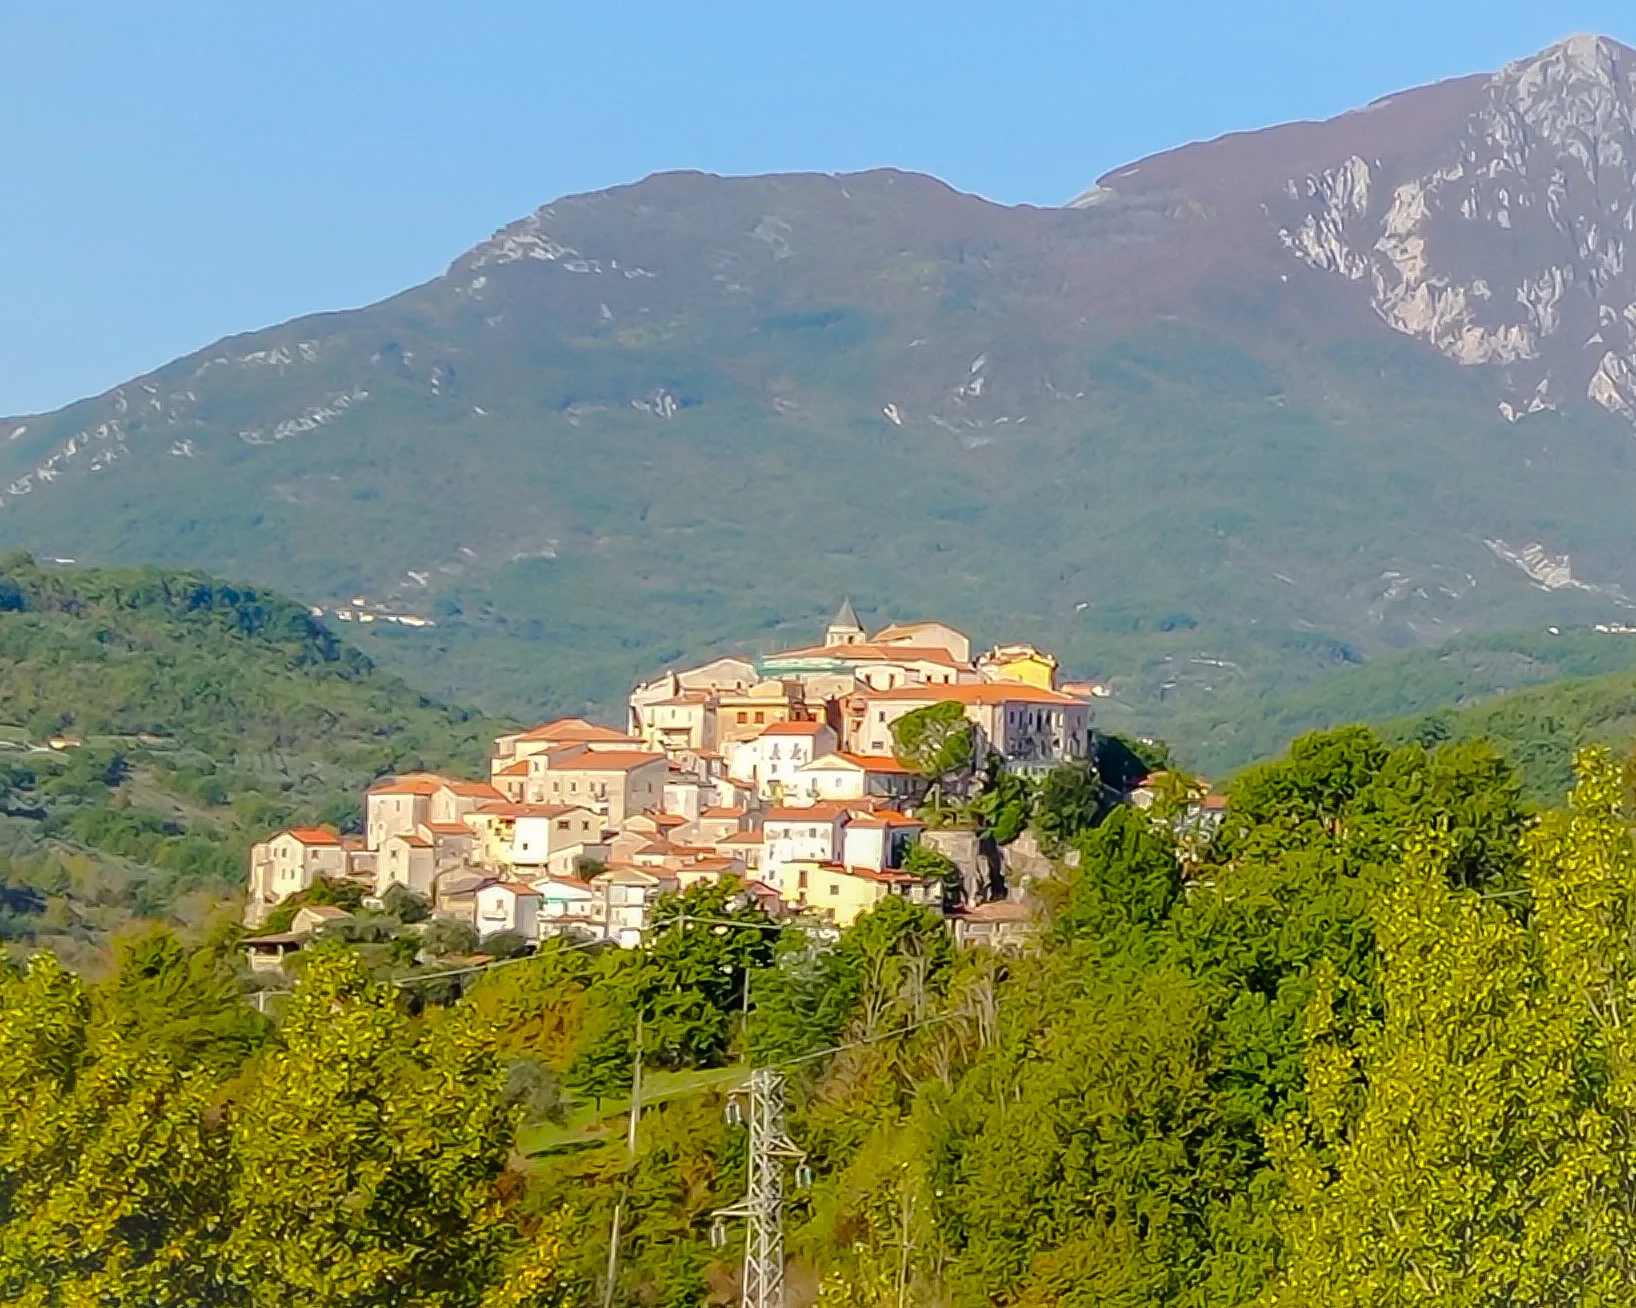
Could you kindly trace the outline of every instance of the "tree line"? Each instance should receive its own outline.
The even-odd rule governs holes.
[[[744,1066],[780,1064],[789,1082],[790,1128],[813,1174],[787,1203],[792,1304],[1035,1306],[1594,1305],[1630,1302],[1636,1185],[1636,1049],[1627,1015],[1636,1001],[1636,772],[1609,754],[1587,753],[1567,807],[1532,808],[1510,766],[1483,743],[1389,745],[1362,727],[1313,735],[1232,783],[1228,816],[1206,850],[1183,861],[1165,815],[1105,805],[1064,836],[1032,946],[1016,955],[956,950],[936,914],[890,899],[831,941],[776,927],[726,885],[697,887],[666,903],[648,947],[631,951],[552,944],[460,987],[389,986],[372,977],[358,948],[337,942],[314,951],[276,1022],[248,1009],[224,956],[151,933],[126,939],[108,979],[87,983],[42,954],[0,982],[0,1294],[35,1304],[601,1304],[614,1203],[624,1214],[615,1304],[733,1303],[739,1247],[712,1243],[713,1213],[740,1197],[747,1141],[725,1103]],[[650,1094],[629,1156],[623,1114],[639,1050]]]

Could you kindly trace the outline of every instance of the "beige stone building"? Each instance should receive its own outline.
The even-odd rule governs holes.
[[[306,891],[318,878],[341,878],[348,873],[348,855],[340,836],[330,828],[291,828],[252,846],[244,923],[253,929],[260,926],[273,908],[292,895]]]
[[[502,735],[496,739],[490,762],[491,779],[497,787],[507,791],[503,779],[525,777],[531,773],[525,763],[534,756],[572,747],[600,750],[627,751],[641,747],[640,738],[579,718],[562,718],[538,726],[527,731]]]
[[[665,872],[630,866],[611,867],[589,880],[592,894],[590,909],[591,921],[603,937],[629,949],[639,946],[650,924],[652,911],[660,896],[676,890],[679,885],[675,877]]]
[[[527,759],[531,774],[523,780],[523,801],[532,804],[585,805],[600,815],[608,826],[619,827],[628,817],[662,807],[665,784],[669,776],[669,764],[665,754],[638,750],[605,750],[578,746],[559,749]]]
[[[847,703],[847,749],[855,754],[889,758],[894,752],[893,722],[911,711],[949,700],[960,704],[967,718],[978,728],[978,757],[991,750],[999,752],[1009,766],[1021,770],[1044,770],[1061,763],[1088,759],[1090,752],[1090,706],[1081,699],[1022,683],[1000,682],[949,686],[913,686],[853,696]]]

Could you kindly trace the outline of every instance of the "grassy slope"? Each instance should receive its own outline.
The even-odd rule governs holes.
[[[0,741],[0,790],[0,935],[84,952],[135,912],[200,917],[241,881],[247,844],[286,822],[353,819],[360,791],[379,773],[422,766],[479,770],[490,731],[482,718],[429,701],[335,638],[298,604],[257,588],[233,586],[199,574],[157,570],[60,570],[12,556],[0,561]],[[57,730],[84,738],[83,747],[47,751],[41,742]]]

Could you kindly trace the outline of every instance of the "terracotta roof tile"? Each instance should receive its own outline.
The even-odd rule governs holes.
[[[811,736],[825,730],[831,730],[826,723],[811,721],[785,721],[770,724],[761,735],[766,736]]]
[[[367,793],[371,795],[413,795],[423,797],[428,797],[434,794],[445,784],[443,778],[427,774],[410,774],[378,783],[370,788]]]
[[[838,802],[821,802],[805,807],[779,806],[769,809],[764,816],[764,822],[830,822],[849,813],[850,805]]]
[[[342,842],[337,832],[330,828],[318,827],[301,827],[289,829],[279,834],[290,836],[304,845],[321,846],[339,846]]]
[[[971,907],[959,915],[966,920],[984,922],[1025,921],[1030,919],[1032,914],[1028,905],[1021,902],[1010,900],[997,900]]]
[[[479,892],[488,889],[503,889],[519,897],[542,897],[540,891],[525,883],[499,878],[492,878],[485,881],[475,888]]]
[[[585,719],[570,717],[547,722],[520,734],[518,739],[534,741],[586,742],[590,741],[613,742],[634,742],[634,738],[621,731],[592,723]]]

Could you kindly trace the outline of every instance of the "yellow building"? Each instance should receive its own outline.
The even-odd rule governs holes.
[[[1052,655],[1027,644],[997,646],[979,659],[977,666],[984,679],[991,682],[1001,681],[1021,683],[1045,690],[1055,690],[1057,686],[1058,660]]]
[[[781,868],[777,889],[785,903],[846,928],[889,896],[896,895],[914,903],[937,907],[941,904],[942,886],[936,879],[924,879],[901,871],[846,867],[838,863],[801,859],[785,863]]]
[[[800,683],[793,680],[770,679],[762,681],[742,692],[722,692],[716,702],[717,724],[714,747],[719,749],[730,743],[754,738],[768,726],[802,717],[806,712],[806,704]]]

